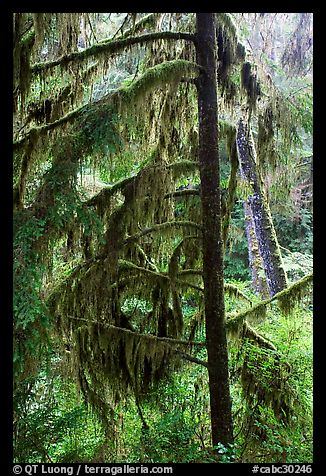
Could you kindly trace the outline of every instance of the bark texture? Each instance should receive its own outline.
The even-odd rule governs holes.
[[[256,165],[256,153],[251,133],[242,119],[239,122],[237,133],[237,146],[240,169],[240,174],[247,182],[252,190],[250,195],[247,200],[253,217],[254,226],[260,254],[263,264],[270,296],[274,295],[287,287],[287,279],[282,260],[281,254],[273,224],[271,215],[262,180]]]
[[[269,295],[269,293],[264,271],[263,265],[259,250],[258,242],[256,237],[255,228],[252,212],[248,200],[244,200],[243,204],[245,219],[245,224],[246,234],[248,246],[248,253],[249,265],[251,273],[252,283],[252,287],[256,294],[256,295],[261,297],[265,300]]]
[[[216,56],[216,44],[214,18],[214,13],[197,13],[197,62],[203,69],[198,79],[199,147],[199,155],[201,186],[201,199],[203,230],[203,270],[205,313],[206,337],[207,346],[211,417],[212,437],[213,447],[219,443],[226,444],[232,443],[233,439],[231,404],[229,385],[228,357],[225,322],[224,293],[223,266],[223,243],[221,227],[221,209],[219,179],[219,166],[217,125]]]

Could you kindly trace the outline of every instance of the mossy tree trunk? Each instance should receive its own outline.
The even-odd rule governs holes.
[[[253,221],[260,254],[263,264],[270,296],[274,295],[287,287],[287,277],[283,266],[282,259],[266,195],[264,189],[264,185],[256,164],[256,153],[251,132],[241,119],[239,122],[237,133],[237,146],[241,176],[245,179],[252,189],[250,195],[247,200],[253,217]]]
[[[259,249],[257,238],[255,233],[255,229],[253,217],[250,205],[249,206],[248,200],[244,200],[243,204],[245,220],[245,227],[248,246],[248,253],[249,265],[251,273],[252,287],[256,294],[264,299],[266,299],[269,295],[268,288]]]
[[[199,148],[200,175],[201,181],[201,197],[203,232],[203,269],[206,339],[208,358],[208,365],[211,417],[212,439],[213,447],[220,443],[225,445],[233,442],[233,431],[229,382],[228,357],[225,322],[224,293],[223,266],[223,243],[221,225],[221,211],[219,177],[219,167],[217,122],[216,45],[214,18],[214,13],[197,13],[196,19],[197,27],[197,62],[203,68],[198,80]]]

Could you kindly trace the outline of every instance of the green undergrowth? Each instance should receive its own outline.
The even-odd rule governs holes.
[[[291,315],[284,315],[274,304],[264,320],[254,329],[274,344],[288,370],[287,384],[294,396],[295,410],[287,420],[274,413],[273,406],[254,398],[251,403],[246,400],[241,381],[241,369],[245,359],[255,365],[263,357],[259,373],[260,381],[269,386],[275,377],[273,353],[261,350],[247,340],[229,343],[231,393],[233,406],[235,443],[233,448],[218,448],[216,453],[212,453],[210,443],[209,396],[207,390],[207,371],[203,366],[188,364],[162,381],[141,404],[140,410],[133,398],[120,400],[114,410],[112,432],[106,436],[101,424],[77,393],[73,383],[67,383],[60,377],[54,376],[50,385],[44,374],[40,373],[30,398],[26,403],[29,411],[23,415],[19,425],[31,438],[20,439],[16,452],[16,462],[26,461],[30,463],[51,461],[56,463],[73,462],[161,463],[196,462],[245,462],[306,463],[312,461],[312,314],[305,305],[297,306]],[[129,298],[123,308],[127,312],[132,309],[144,316],[148,310],[148,302]],[[182,305],[190,323],[196,312],[189,297]],[[227,311],[235,306],[235,297],[227,297],[226,302]],[[199,349],[194,354],[203,360],[207,358],[205,349]],[[238,284],[243,293],[250,293],[247,283]],[[37,431],[41,438],[42,444],[37,445],[33,436]],[[199,327],[195,339],[205,339]],[[54,357],[56,367],[61,361]],[[51,398],[46,398],[51,390]]]

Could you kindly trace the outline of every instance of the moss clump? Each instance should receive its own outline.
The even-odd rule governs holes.
[[[30,58],[35,39],[35,32],[33,28],[21,38],[20,37],[21,32],[17,32],[16,40],[14,43],[14,50],[13,54],[14,62],[14,112],[17,112],[18,108],[18,99],[20,102],[20,108],[24,110],[26,99],[28,95],[31,81],[31,75]]]
[[[218,68],[217,75],[223,97],[226,104],[232,105],[235,99],[237,92],[237,85],[230,79],[230,74],[236,65],[244,61],[246,52],[245,51],[245,47],[239,42],[236,25],[234,23],[230,14],[224,13],[216,13],[216,35],[218,50]]]
[[[311,290],[313,275],[310,274],[292,284],[269,299],[264,300],[245,310],[236,314],[228,314],[226,324],[228,330],[232,333],[238,334],[243,324],[246,320],[250,322],[258,322],[266,318],[267,306],[276,300],[281,310],[289,314],[295,307],[297,303],[301,301]]]
[[[223,220],[222,227],[223,225],[223,238],[224,246],[226,246],[229,227],[231,215],[232,210],[235,203],[237,186],[238,186],[238,166],[239,168],[236,140],[236,133],[237,135],[236,127],[232,123],[225,121],[219,121],[219,133],[225,140],[227,153],[231,164],[231,168],[228,185],[227,196],[226,200],[224,201]]]
[[[245,295],[242,291],[237,288],[238,287],[229,283],[225,283],[224,286],[225,292],[234,297],[237,299],[238,299],[242,300],[251,304],[252,302],[249,297]]]
[[[287,362],[280,360],[279,354],[274,350],[265,346],[258,346],[247,341],[244,350],[244,360],[241,371],[241,382],[244,396],[250,408],[256,408],[260,405],[266,405],[272,409],[276,417],[285,424],[289,424],[291,417],[295,411],[296,391],[288,382],[290,368]]]
[[[261,95],[261,89],[259,81],[258,81],[256,73],[252,72],[252,64],[249,62],[244,62],[242,66],[241,73],[241,86],[243,91],[246,95],[249,109],[250,112],[255,111],[256,109],[257,98]]]
[[[282,312],[286,314],[290,314],[295,307],[307,294],[311,292],[313,277],[312,273],[297,281],[289,286],[284,290],[278,293],[275,297],[277,297],[278,304]]]
[[[130,107],[130,104],[145,98],[145,96],[155,89],[161,88],[166,86],[166,84],[177,83],[184,77],[192,77],[198,74],[199,67],[194,63],[181,59],[179,60],[167,61],[147,69],[145,73],[138,79],[133,82],[128,86],[118,90],[119,96],[119,100],[125,103],[126,106]]]

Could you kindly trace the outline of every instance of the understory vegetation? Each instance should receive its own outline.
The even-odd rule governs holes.
[[[307,463],[312,462],[313,440],[312,411],[313,392],[312,213],[312,13],[218,13],[214,14],[168,13],[14,13],[14,157],[13,161],[14,255],[14,396],[14,463],[126,463]],[[208,114],[203,97],[207,70],[201,65],[200,21],[211,21],[214,26],[215,75],[212,80],[216,91],[216,147],[204,141]],[[225,410],[213,407],[214,379],[222,367],[229,377],[222,382],[230,402],[231,421],[222,435],[216,432]],[[220,326],[217,335],[225,336],[226,363],[212,361],[212,340],[206,329],[218,319]],[[207,239],[218,236],[218,270],[210,273]],[[210,180],[204,149],[214,151],[217,181]],[[208,284],[214,279],[223,299],[211,294]]]

